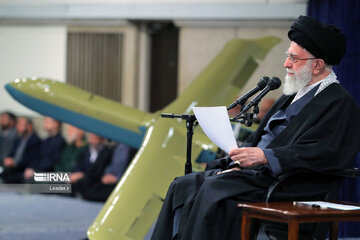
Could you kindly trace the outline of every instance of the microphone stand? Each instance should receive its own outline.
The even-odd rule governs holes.
[[[249,127],[252,125],[254,116],[256,117],[259,112],[259,109],[258,104],[260,103],[256,103],[253,107],[253,112],[251,113],[244,113],[243,108],[242,106],[241,111],[237,116],[233,117],[235,118],[230,119],[230,121],[235,122],[241,122],[239,123],[244,124]]]
[[[186,157],[185,170],[185,174],[193,173],[192,172],[191,154],[192,146],[192,139],[194,131],[194,124],[196,128],[196,124],[193,123],[197,120],[196,119],[195,115],[191,114],[185,114],[179,115],[175,114],[163,113],[162,112],[161,117],[166,118],[180,118],[184,120],[186,120],[187,136],[187,150]]]
[[[186,174],[192,173],[191,153],[192,151],[192,137],[193,139],[194,128],[196,127],[197,123],[194,122],[197,120],[194,114],[182,114],[181,115],[169,113],[161,113],[161,117],[164,118],[178,118],[182,119],[186,121],[187,135],[187,150],[186,154],[185,173]],[[253,117],[257,115],[259,112],[259,108],[258,106],[259,102],[257,102],[253,107],[253,113],[244,113],[243,108],[244,108],[244,104],[241,105],[241,112],[236,116],[234,118],[230,119],[230,121],[235,122],[239,122],[249,127],[252,125],[253,121]]]

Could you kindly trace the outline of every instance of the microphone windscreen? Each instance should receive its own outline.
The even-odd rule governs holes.
[[[259,89],[260,90],[264,89],[268,84],[269,80],[269,77],[265,76],[261,78],[257,85]]]
[[[281,85],[281,80],[277,77],[273,77],[269,80],[268,85],[270,88],[270,90],[273,90],[279,88]]]

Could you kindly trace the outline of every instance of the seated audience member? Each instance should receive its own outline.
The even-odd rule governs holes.
[[[198,172],[176,178],[170,185],[152,236],[154,240],[167,240],[174,239],[181,240],[240,239],[241,219],[241,210],[236,206],[240,202],[260,202],[264,200],[269,185],[281,174],[300,170],[305,173],[297,175],[283,183],[273,195],[272,201],[317,200],[321,200],[333,187],[328,182],[335,179],[320,173],[336,171],[352,167],[360,147],[359,134],[360,109],[356,102],[346,90],[340,85],[332,66],[340,63],[346,49],[344,35],[334,26],[321,23],[307,16],[300,16],[292,25],[288,34],[291,41],[284,64],[287,73],[282,95],[264,117],[256,131],[248,137],[240,147],[230,150],[229,158],[211,161],[206,171]]]
[[[25,167],[26,168],[30,165],[33,160],[38,158],[40,153],[41,140],[35,132],[34,133],[33,126],[31,120],[25,117],[20,117],[17,119],[16,130],[18,136],[15,141],[11,152],[8,157],[4,158],[4,171],[1,176],[2,176],[4,182],[9,183],[22,183],[24,180],[23,175]]]
[[[67,125],[66,127],[66,131],[67,135],[66,134],[67,143],[63,150],[59,161],[55,166],[54,170],[57,172],[72,172],[75,168],[77,165],[79,157],[87,150],[87,147],[85,138],[84,131],[76,127],[71,125]]]
[[[121,177],[127,168],[132,159],[132,158],[134,154],[134,150],[130,147],[124,144],[120,143],[118,143],[115,148],[113,153],[111,162],[109,166],[105,169],[105,173],[104,177],[107,175],[111,175],[115,177],[117,182]],[[108,184],[106,183],[111,183],[111,181],[105,180],[107,178],[103,178],[103,183]]]
[[[89,197],[88,191],[91,191],[91,186],[95,183],[101,182],[101,179],[107,166],[110,164],[112,155],[113,149],[106,145],[103,137],[96,135],[90,132],[88,136],[88,141],[89,145],[84,153],[80,158],[78,164],[72,174],[70,179],[72,184],[72,195],[80,195],[86,199],[93,200],[91,194]]]
[[[12,149],[16,136],[16,128],[15,130],[16,122],[16,117],[13,113],[6,111],[7,112],[2,112],[0,116],[0,125],[1,129],[0,134],[0,164],[3,165],[3,161],[5,157],[7,157],[10,153]]]
[[[105,201],[109,196],[115,187],[117,183],[127,168],[133,156],[133,152],[131,148],[123,144],[119,143],[115,148],[110,163],[106,168],[100,182],[93,181],[88,188],[84,198],[88,200],[101,201]]]
[[[60,132],[61,126],[60,122],[52,118],[48,117],[44,117],[43,125],[45,130],[48,134],[48,137],[42,141],[41,145],[40,156],[36,159],[26,168],[24,173],[24,177],[26,181],[32,181],[33,179],[34,172],[49,172],[54,170],[55,164],[59,161],[61,154],[62,150],[66,143]]]

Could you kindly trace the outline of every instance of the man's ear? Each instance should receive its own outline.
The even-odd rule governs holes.
[[[313,62],[313,67],[314,65],[313,71],[314,75],[318,75],[322,73],[325,68],[325,64],[324,60],[320,59],[315,59]]]

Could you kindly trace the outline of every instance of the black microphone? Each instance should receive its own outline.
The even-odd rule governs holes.
[[[267,85],[269,81],[269,77],[265,76],[261,78],[256,87],[251,90],[239,98],[230,105],[227,109],[228,110],[232,109],[233,108],[238,105],[242,105],[246,103],[247,99],[252,96],[259,91],[265,88]]]
[[[263,91],[262,91],[252,100],[251,100],[249,104],[245,106],[242,112],[246,112],[248,110],[253,106],[257,106],[261,100],[269,91],[274,90],[280,87],[281,85],[281,80],[277,77],[272,77],[267,84]]]

